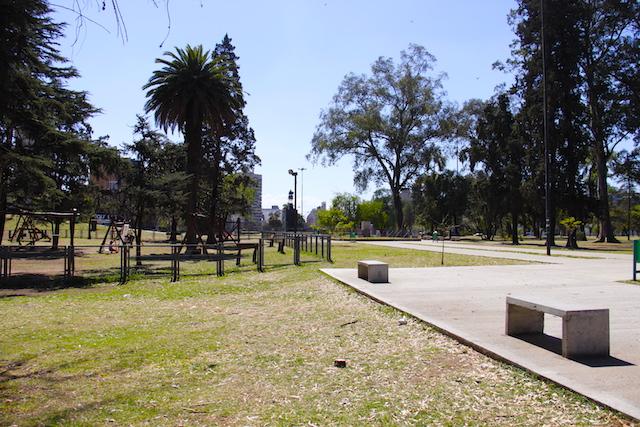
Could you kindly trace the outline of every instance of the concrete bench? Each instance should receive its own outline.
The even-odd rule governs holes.
[[[523,334],[542,334],[544,329],[544,314],[548,313],[562,318],[562,355],[567,358],[573,358],[579,356],[608,356],[610,351],[609,316],[609,310],[600,308],[587,308],[581,306],[534,302],[520,298],[506,296],[506,334],[511,336]]]
[[[366,280],[372,283],[388,283],[388,264],[380,261],[372,260],[363,260],[358,262],[358,278]]]

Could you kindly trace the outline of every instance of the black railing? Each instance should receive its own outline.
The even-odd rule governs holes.
[[[318,256],[332,263],[331,250],[331,235],[322,234],[295,232],[262,232],[262,236],[260,246],[264,246],[265,241],[269,243],[269,247],[273,247],[277,243],[279,253],[284,253],[284,246],[293,249],[293,263],[296,265],[301,265],[301,252],[306,252]]]

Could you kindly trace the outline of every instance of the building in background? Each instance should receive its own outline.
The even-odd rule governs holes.
[[[280,207],[276,205],[272,205],[271,208],[263,208],[262,211],[262,220],[263,224],[264,224],[268,223],[269,219],[273,214],[277,215],[279,219],[282,219],[282,213]]]
[[[325,211],[326,209],[326,202],[322,202],[321,205],[311,210],[306,219],[306,222],[308,226],[312,226],[317,224],[318,218],[318,212],[321,211]]]
[[[254,181],[254,197],[250,204],[250,210],[248,215],[245,219],[246,224],[244,228],[259,229],[261,228],[263,221],[262,198],[262,175],[253,173],[248,173],[249,177]]]

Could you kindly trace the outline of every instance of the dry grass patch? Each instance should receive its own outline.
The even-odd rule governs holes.
[[[123,286],[107,285],[45,293],[35,296],[0,299],[3,321],[0,333],[0,425],[38,425],[62,424],[81,425],[370,425],[480,424],[499,425],[624,425],[626,420],[576,395],[490,359],[413,320],[399,326],[400,312],[380,305],[328,279],[316,270],[321,264],[309,264],[303,267],[271,267],[267,273],[232,272],[224,278],[192,277],[172,285],[167,279],[142,279]],[[355,259],[367,257],[369,249],[349,246],[334,250],[335,258],[352,266]],[[333,368],[335,358],[348,359],[347,369]]]

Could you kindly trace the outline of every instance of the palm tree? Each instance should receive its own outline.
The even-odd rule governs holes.
[[[230,77],[225,60],[214,57],[200,45],[195,47],[187,45],[185,49],[176,48],[176,52],[165,52],[163,58],[159,58],[154,62],[164,65],[162,69],[154,71],[152,77],[142,88],[148,91],[145,112],[154,112],[156,124],[165,130],[178,128],[183,134],[187,148],[187,158],[186,169],[190,182],[185,213],[185,220],[187,227],[186,242],[192,244],[196,242],[196,228],[194,215],[197,211],[199,186],[202,156],[202,129],[206,127],[220,132],[228,123],[233,123],[238,113],[244,105],[241,87],[238,81]]]

